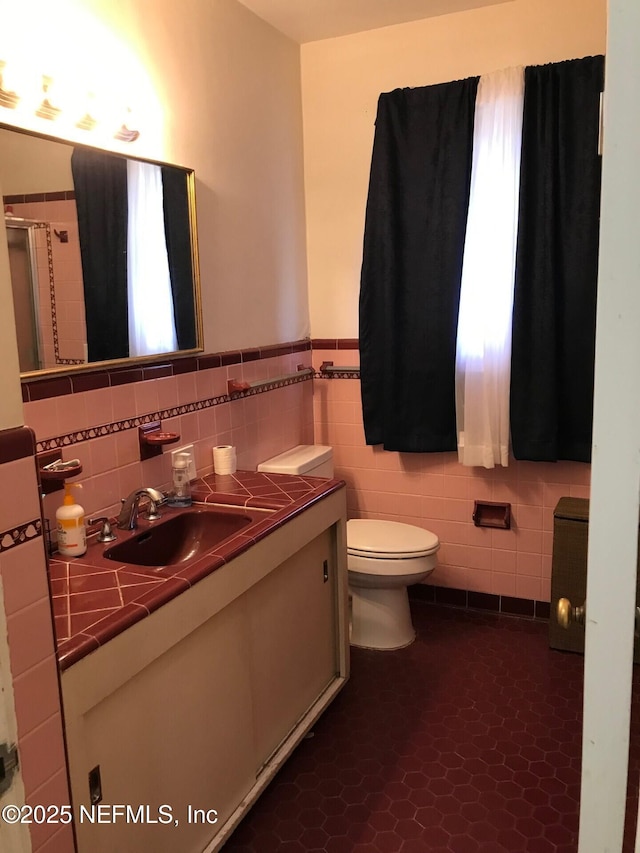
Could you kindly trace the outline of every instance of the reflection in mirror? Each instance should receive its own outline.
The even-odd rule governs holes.
[[[192,170],[150,163],[0,128],[0,184],[3,194],[21,373],[78,369],[88,364],[202,349]]]
[[[20,371],[30,371],[37,370],[44,366],[39,330],[40,324],[37,320],[39,313],[36,243],[36,229],[40,229],[40,224],[21,219],[14,222],[7,221],[6,225],[17,337],[19,353]]]

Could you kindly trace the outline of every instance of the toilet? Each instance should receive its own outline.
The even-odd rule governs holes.
[[[352,519],[347,522],[347,558],[349,587],[352,603],[350,645],[365,648],[383,650],[395,650],[410,645],[415,638],[408,600],[407,586],[424,580],[435,569],[439,540],[434,533],[416,526],[393,521],[366,519]],[[331,447],[322,445],[300,445],[260,464],[257,470],[263,472],[328,477],[333,477],[333,453]]]

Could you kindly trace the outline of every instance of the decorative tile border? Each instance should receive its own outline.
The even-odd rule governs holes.
[[[303,381],[317,378],[317,374],[306,372],[302,376],[289,375],[285,377],[277,377],[272,380],[266,380],[261,382],[255,387],[251,387],[238,391],[234,391],[230,399],[234,400],[252,396],[268,391],[297,384]],[[308,367],[308,372],[312,369]]]
[[[42,535],[42,522],[39,518],[15,527],[0,534],[0,554],[4,553],[9,550],[35,538]]]
[[[336,368],[332,368],[330,372],[325,372],[321,371],[316,373],[316,378],[323,379],[360,379],[360,368],[346,368],[342,370],[337,367]]]
[[[45,228],[47,248],[47,257],[51,311],[54,352],[54,358],[57,365],[77,365],[85,363],[82,359],[67,359],[60,356],[59,338],[58,331],[56,301],[55,280],[51,234],[51,228],[49,223],[41,223],[35,227]]]
[[[312,350],[334,350],[338,351],[359,350],[359,339],[332,339],[318,338],[312,340]],[[317,378],[324,379],[360,379],[360,370],[359,366],[349,367],[341,367],[341,365],[331,366],[328,371],[320,370],[317,374]]]
[[[60,357],[59,336],[58,331],[56,302],[55,279],[53,256],[53,252],[50,223],[46,222],[37,222],[34,227],[45,230],[49,286],[49,290],[52,326],[52,331],[54,351],[54,357],[56,365],[77,365],[85,363],[80,359],[68,359]]]
[[[186,404],[111,423],[105,424],[42,440],[37,442],[37,453],[41,452],[66,447],[84,442],[95,438],[111,435],[132,429],[136,429],[145,424],[164,420],[182,415],[200,411],[260,393],[301,383],[312,379],[314,374],[306,373],[298,377],[289,377],[281,379],[276,379],[259,387],[235,393],[232,397],[226,394]]]
[[[37,453],[49,450],[66,447],[96,438],[118,433],[132,429],[136,429],[144,424],[175,417],[193,412],[200,411],[230,401],[228,395],[216,397],[139,416],[93,427],[54,437],[37,442]]]

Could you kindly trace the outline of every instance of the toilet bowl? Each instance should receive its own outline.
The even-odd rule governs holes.
[[[434,570],[439,543],[437,536],[429,531],[413,525],[390,521],[365,519],[352,519],[347,522],[347,552],[349,584],[352,596],[351,644],[359,647],[390,650],[406,647],[416,638],[409,607],[407,586],[424,580]]]
[[[394,650],[410,645],[415,637],[409,606],[407,586],[424,580],[435,568],[439,541],[437,535],[420,527],[398,522],[368,519],[352,519],[347,522],[347,555],[348,577],[351,599],[351,644],[358,647],[382,650]],[[331,447],[318,445],[300,445],[260,464],[257,470],[262,472],[331,477],[333,473],[333,456]]]

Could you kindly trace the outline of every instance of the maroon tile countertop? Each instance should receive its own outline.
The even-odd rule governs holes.
[[[59,668],[64,670],[208,575],[321,499],[344,486],[342,481],[321,478],[250,472],[237,472],[229,476],[209,475],[193,482],[192,491],[195,502],[223,504],[245,507],[255,520],[240,532],[229,538],[197,560],[171,566],[155,568],[115,562],[102,556],[108,546],[95,542],[95,535],[89,536],[89,546],[85,556],[68,559],[55,555],[50,561],[50,578]],[[140,518],[138,530],[131,532],[117,530],[118,543],[140,532],[151,523]],[[163,507],[162,513],[165,517],[185,511]],[[272,510],[268,513],[251,512],[251,508]]]

